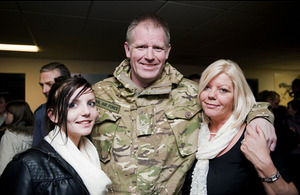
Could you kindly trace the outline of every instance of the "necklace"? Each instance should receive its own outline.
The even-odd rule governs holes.
[[[218,133],[210,133],[210,135],[216,135]]]

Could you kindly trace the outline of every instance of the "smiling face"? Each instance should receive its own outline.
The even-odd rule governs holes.
[[[80,96],[75,100],[74,99],[75,97],[80,91],[83,87],[80,87],[75,91],[70,100],[69,105],[67,116],[67,125],[68,137],[73,141],[75,145],[78,145],[81,136],[85,136],[90,134],[98,114],[95,104],[95,98],[94,94],[91,89],[86,91]],[[64,131],[65,133],[65,129],[61,129]]]
[[[127,58],[131,59],[130,60],[132,70],[131,75],[132,81],[140,87],[145,88],[149,86],[158,79],[162,72],[164,67],[165,62],[168,57],[170,50],[170,44],[167,46],[165,45],[166,41],[166,36],[163,28],[155,27],[151,24],[144,24],[147,22],[143,22],[136,26],[133,33],[131,44],[125,42],[124,46]]]
[[[233,112],[234,100],[234,89],[233,84],[230,78],[227,74],[223,73],[221,73],[215,77],[211,80],[200,94],[199,98],[203,109],[205,113],[210,119],[212,121],[225,121],[230,117]]]

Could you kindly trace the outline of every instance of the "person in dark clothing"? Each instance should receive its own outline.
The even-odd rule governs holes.
[[[291,130],[287,119],[287,111],[285,106],[279,105],[280,101],[280,96],[277,92],[273,91],[264,90],[257,95],[256,101],[260,101],[269,102],[271,106],[271,109],[274,114],[274,119],[275,117],[274,124],[275,130],[277,137],[277,144],[280,145],[280,146],[283,151],[285,156],[286,156],[290,153],[292,149],[294,149],[297,143],[297,136],[295,132]]]
[[[290,94],[294,99],[295,100],[300,100],[300,78],[297,78],[293,80],[292,85],[292,93]]]
[[[300,100],[293,100],[289,102],[288,103],[287,109],[288,117],[288,122],[290,127],[297,135],[297,144],[295,148],[290,152],[288,160],[289,164],[289,168],[291,177],[293,180],[298,190],[300,189],[300,176],[299,178],[300,172]]]

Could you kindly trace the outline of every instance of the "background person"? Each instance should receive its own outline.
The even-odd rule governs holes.
[[[109,179],[101,169],[97,151],[93,144],[85,136],[90,134],[98,114],[95,105],[95,97],[89,83],[82,77],[75,76],[66,80],[62,77],[57,78],[55,83],[50,90],[46,107],[50,123],[54,123],[54,129],[43,139],[39,145],[17,155],[7,166],[0,178],[0,191],[9,194],[105,194],[107,190],[105,186],[111,183]]]
[[[300,100],[293,100],[289,102],[288,101],[287,108],[288,122],[291,129],[298,134],[298,139],[299,137],[298,144],[300,144],[300,136],[299,138],[300,132]],[[300,154],[300,145],[297,147],[299,152]]]
[[[176,194],[180,192],[186,174],[195,160],[197,137],[200,124],[200,108],[197,102],[197,84],[191,80],[185,79],[183,75],[167,62],[171,48],[169,28],[163,19],[155,15],[140,15],[132,21],[128,28],[124,47],[127,58],[116,69],[113,77],[97,83],[93,86],[95,93],[99,117],[91,136],[100,156],[102,169],[111,179],[113,184],[109,190],[110,194]],[[272,126],[266,120],[262,119],[260,125],[264,124]],[[268,113],[268,109],[264,106],[263,112]],[[259,114],[255,111],[252,118]]]
[[[290,127],[297,135],[297,143],[295,148],[290,152],[289,157],[289,166],[290,174],[294,183],[298,190],[300,189],[300,176],[299,178],[300,172],[300,100],[293,100],[289,102],[288,103],[287,109],[288,117],[288,122]]]
[[[12,159],[14,155],[22,151],[31,147],[33,138],[33,114],[29,106],[26,101],[20,100],[15,100],[7,103],[6,107],[6,111],[4,115],[6,124],[7,124],[7,128],[4,135],[2,136],[0,144],[0,175],[1,175],[6,166]]]
[[[0,92],[0,141],[6,129],[6,126],[5,119],[4,115],[6,111],[6,105],[10,100],[10,96],[8,92]]]
[[[300,100],[300,78],[297,78],[293,80],[292,85],[292,93],[290,94],[293,98],[295,100]]]
[[[200,74],[192,74],[187,77],[185,78],[195,81],[197,83],[199,83],[200,79]]]
[[[52,62],[41,67],[40,72],[40,76],[39,83],[42,88],[42,92],[46,97],[47,99],[50,90],[52,86],[54,83],[54,79],[60,76],[71,77],[71,74],[68,68],[63,64],[59,62]],[[41,104],[34,112],[34,131],[33,144],[31,145],[35,146],[46,136],[48,132],[47,133],[45,125],[46,111],[46,104]]]
[[[242,71],[237,64],[229,60],[218,60],[206,68],[202,74],[199,86],[199,99],[201,107],[203,110],[202,114],[203,120],[198,138],[198,150],[196,154],[197,162],[193,171],[191,190],[191,194],[264,194],[264,190],[269,194],[297,194],[297,190],[289,178],[280,157],[278,157],[277,148],[271,158],[270,151],[265,137],[263,132],[260,128],[252,129],[251,124],[247,126],[250,128],[245,131],[246,127],[245,119],[251,109],[256,103],[252,92],[244,76]],[[259,180],[258,176],[265,179]]]
[[[280,101],[280,96],[277,92],[273,91],[265,90],[258,94],[257,101],[262,101],[269,102],[271,106],[271,110],[273,111],[274,115],[274,124],[275,130],[277,137],[277,145],[280,145],[280,147],[284,152],[285,158],[288,156],[291,151],[292,150],[296,147],[298,139],[297,134],[293,131],[292,131],[288,122],[287,110],[285,106],[279,105]]]

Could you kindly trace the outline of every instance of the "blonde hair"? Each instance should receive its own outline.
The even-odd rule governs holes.
[[[233,84],[234,92],[234,104],[233,113],[234,117],[237,122],[235,123],[233,128],[237,128],[244,122],[247,115],[251,109],[256,103],[255,98],[246,80],[242,70],[240,68],[234,61],[221,59],[216,61],[207,67],[202,74],[199,84],[199,89],[198,100],[200,95],[200,94],[211,80],[221,73],[224,73],[229,76]],[[204,122],[209,123],[210,121],[209,117],[202,111],[202,115]],[[201,108],[202,106],[200,101]]]

